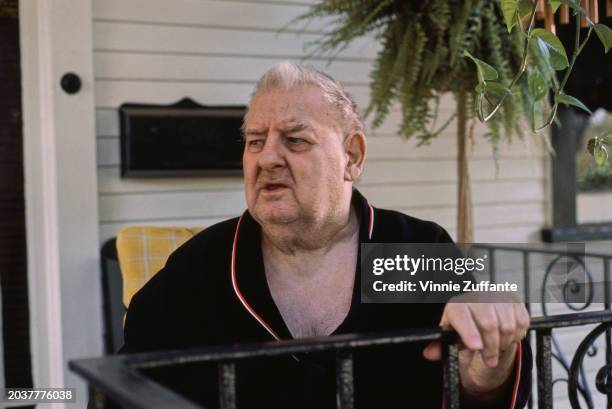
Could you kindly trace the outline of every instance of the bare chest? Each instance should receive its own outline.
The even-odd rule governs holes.
[[[317,275],[320,279],[298,283],[289,283],[271,278],[268,282],[273,299],[281,315],[293,337],[298,338],[330,335],[345,319],[350,309],[354,285],[355,267],[353,263],[348,263],[339,270],[326,272]]]

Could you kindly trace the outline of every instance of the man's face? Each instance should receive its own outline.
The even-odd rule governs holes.
[[[243,157],[246,196],[249,212],[262,224],[284,224],[296,222],[322,222],[341,212],[341,203],[345,202],[351,191],[345,181],[345,170],[348,158],[343,145],[343,136],[339,122],[339,115],[317,87],[301,86],[289,90],[277,89],[262,91],[253,98],[245,122],[245,147]]]

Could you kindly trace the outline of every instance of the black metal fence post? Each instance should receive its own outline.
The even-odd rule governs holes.
[[[353,354],[349,351],[336,351],[336,391],[337,409],[354,409],[354,389],[353,366]]]
[[[610,279],[610,264],[612,259],[606,257],[603,261],[604,273],[603,271],[604,281],[604,307],[607,311],[611,309]],[[608,328],[605,334],[605,350],[606,364],[608,367],[612,367],[612,331]],[[612,408],[612,393],[608,392],[607,395],[607,408]]]
[[[552,390],[552,357],[551,334],[551,329],[545,329],[536,331],[536,344],[537,352],[536,352],[538,396],[538,409],[552,409],[553,405]]]
[[[524,284],[525,304],[527,311],[531,317],[531,306],[530,293],[531,289],[530,280],[530,266],[529,262],[530,260],[529,253],[525,251],[522,252],[523,264]],[[533,396],[531,393],[528,399],[528,408],[531,409],[533,408]],[[529,331],[526,338],[529,345],[532,345],[531,340],[531,334]]]
[[[447,341],[443,343],[443,381],[444,393],[445,409],[459,409],[460,405],[459,376],[458,347],[455,341],[452,343]]]
[[[235,363],[231,362],[222,362],[218,364],[219,380],[219,393],[220,409],[236,409],[236,372]]]

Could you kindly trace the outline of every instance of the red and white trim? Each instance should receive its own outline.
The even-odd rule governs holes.
[[[514,385],[512,394],[512,398],[511,402],[510,409],[514,409],[516,405],[521,376],[522,364],[522,342],[518,342],[517,355],[516,372]]]
[[[238,220],[234,236],[232,248],[231,267],[231,276],[233,289],[237,297],[245,308],[267,331],[271,336],[277,340],[281,339],[276,332],[272,329],[270,325],[264,321],[254,309],[250,306],[238,287],[236,275],[236,257],[238,234],[242,220],[244,216],[244,212]],[[374,224],[374,208],[368,203],[369,210],[368,233],[368,239],[371,241]]]
[[[270,325],[266,323],[248,303],[245,298],[242,294],[237,284],[236,275],[236,254],[238,233],[242,219],[244,214],[239,218],[236,228],[233,243],[232,249],[231,268],[231,275],[233,288],[236,295],[242,304],[245,308],[267,331],[271,336],[277,340],[281,339],[276,332],[272,329]]]
[[[523,343],[519,342],[517,347],[516,362],[516,372],[514,384],[512,392],[512,397],[509,409],[515,409],[520,383],[522,366],[522,344]],[[442,405],[442,409],[445,409],[445,402],[443,398]]]
[[[368,203],[369,211],[369,215],[368,234],[368,239],[371,240],[372,236],[373,229],[374,225],[374,210],[372,206]]]

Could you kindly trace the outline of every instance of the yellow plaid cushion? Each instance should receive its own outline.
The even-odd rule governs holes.
[[[123,303],[127,307],[134,294],[154,275],[164,266],[170,254],[186,241],[204,228],[151,227],[135,226],[123,229],[118,232],[116,243],[118,258],[123,280]]]

